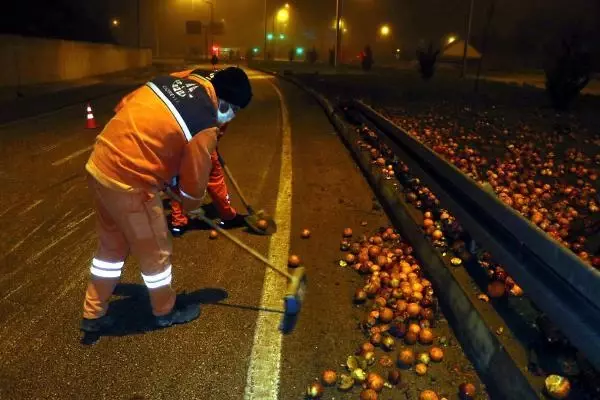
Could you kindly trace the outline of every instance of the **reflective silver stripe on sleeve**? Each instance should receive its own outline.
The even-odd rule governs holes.
[[[179,187],[179,192],[186,198],[192,200],[198,201],[203,199],[204,197],[204,196],[200,198],[196,198],[190,195],[185,192],[180,188]]]
[[[157,86],[152,82],[148,82],[147,86],[151,88],[155,94],[159,97],[168,108],[177,121],[181,128],[188,142],[192,140],[192,136],[188,127],[181,115],[175,107],[171,102]]]

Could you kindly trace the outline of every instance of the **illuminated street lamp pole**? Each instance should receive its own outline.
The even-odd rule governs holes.
[[[336,39],[335,50],[334,67],[337,68],[341,60],[341,39],[342,41],[341,32],[341,24],[343,5],[343,0],[336,0]]]
[[[466,75],[467,63],[467,55],[468,47],[470,39],[472,23],[474,4],[474,0],[470,0],[470,7],[468,17],[467,34],[465,39],[463,55],[463,61],[461,77],[465,77]]]
[[[263,57],[263,61],[267,61],[267,34],[268,36],[267,27],[267,0],[265,0],[264,3],[264,38]]]
[[[210,6],[210,24],[209,28],[211,41],[211,46],[210,48],[213,52],[214,44],[213,28],[214,22],[214,4],[212,1],[204,0],[204,2]]]
[[[288,2],[284,6],[277,10],[274,16],[273,21],[273,34],[274,32],[273,55],[274,59],[276,59],[277,55],[278,48],[277,43],[277,39],[282,40],[286,37],[282,32],[281,25],[288,22],[290,17],[289,10],[290,6]],[[277,31],[279,31],[279,35],[277,35]],[[279,27],[279,30],[276,28]]]

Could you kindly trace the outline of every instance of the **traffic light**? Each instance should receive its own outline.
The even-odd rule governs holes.
[[[267,35],[267,39],[269,40],[273,40],[273,35],[272,33],[268,33]]]
[[[284,38],[285,40],[285,35],[284,34],[280,34],[279,37],[279,39],[283,40]]]
[[[304,51],[305,50],[301,47],[297,47],[299,48],[296,48],[296,54],[298,55],[302,55]]]
[[[253,48],[253,52],[256,53],[260,52],[259,51],[259,49],[260,48],[257,47]]]

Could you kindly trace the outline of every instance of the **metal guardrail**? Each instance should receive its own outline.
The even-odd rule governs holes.
[[[585,263],[515,211],[500,201],[495,195],[484,190],[475,182],[409,134],[362,102],[355,101],[351,104],[364,118],[364,122],[375,130],[381,138],[437,196],[476,240],[492,253],[494,258],[505,266],[507,270],[523,288],[538,308],[547,314],[576,347],[580,349],[596,368],[600,370],[600,272]]]

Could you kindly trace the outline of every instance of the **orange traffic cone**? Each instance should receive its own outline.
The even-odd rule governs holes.
[[[96,122],[93,114],[92,109],[89,103],[87,105],[87,117],[86,128],[89,129],[93,129],[97,128]]]

